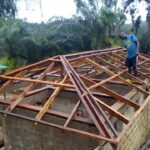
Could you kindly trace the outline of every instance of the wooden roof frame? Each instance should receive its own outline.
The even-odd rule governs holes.
[[[52,57],[54,58],[49,58],[43,61],[20,68],[0,76],[0,94],[6,93],[9,86],[17,82],[29,82],[25,89],[14,98],[8,99],[5,97],[0,99],[0,104],[5,106],[5,110],[0,108],[0,113],[12,116],[29,120],[36,123],[34,124],[40,123],[71,132],[81,134],[93,138],[107,142],[109,142],[114,149],[117,142],[118,133],[119,134],[109,120],[111,115],[126,124],[130,123],[130,119],[118,111],[118,110],[124,106],[128,106],[134,108],[135,112],[143,105],[131,100],[131,99],[135,94],[140,93],[144,95],[145,99],[150,95],[149,90],[150,69],[146,67],[150,64],[150,56],[142,54],[139,55],[138,76],[136,77],[128,73],[127,69],[124,65],[123,61],[125,60],[125,49],[118,47],[120,48],[114,48],[102,50],[96,50],[84,52]],[[80,99],[77,102],[75,106],[70,114],[66,114],[62,112],[55,111],[50,109],[50,107],[53,103],[60,92],[68,89],[75,91],[78,95]],[[46,88],[50,88],[54,90],[53,92],[42,107],[31,105],[33,104],[27,104],[23,102],[23,99],[31,93],[34,95],[35,92],[41,91],[44,89],[43,87],[35,89],[38,84],[42,84]],[[72,120],[82,123],[92,124],[98,129],[98,133],[96,134],[74,128],[68,127]],[[109,83],[117,85],[118,83],[131,88],[135,91],[130,93],[131,97],[122,95],[108,88],[104,85]],[[42,119],[45,114],[53,115],[59,117],[65,118],[66,120],[64,125],[53,124],[53,123],[42,120]],[[35,118],[32,118],[27,116],[14,113],[13,111],[16,107],[38,112]],[[76,116],[75,114],[81,103],[85,106],[85,108],[89,114],[90,119]],[[117,102],[111,106],[107,104],[102,100],[95,96],[94,93],[102,94],[104,96],[113,97]],[[59,82],[48,81],[44,79],[48,74],[57,75],[59,76]],[[97,83],[93,77],[97,73],[104,73],[110,76],[99,80],[101,81]],[[81,69],[85,70],[86,74],[81,73],[76,70]],[[132,82],[128,81],[128,78],[134,81]],[[127,76],[127,78],[123,76]]]

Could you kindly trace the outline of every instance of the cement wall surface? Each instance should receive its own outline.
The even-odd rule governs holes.
[[[94,150],[100,143],[94,139],[77,134],[73,134],[59,129],[41,124],[35,125],[32,121],[25,120],[11,116],[4,117],[1,115],[2,120],[2,124],[4,135],[5,145],[5,150]],[[150,130],[150,97],[146,102],[137,112],[127,127],[119,137],[118,141],[118,145],[117,150],[138,150],[143,143],[146,139]],[[77,102],[78,98],[76,94],[72,95],[74,93],[65,92],[67,93],[60,93],[59,96],[54,103],[51,108],[52,109],[60,111],[66,113],[70,113],[74,107]],[[78,124],[74,122],[70,124],[70,127],[83,129],[89,132],[94,132],[96,129],[91,126]],[[36,117],[37,113],[17,108],[13,112],[17,114],[21,114],[25,116],[32,117]],[[65,120],[57,119],[54,117],[50,117],[46,114],[43,119],[49,122],[55,123],[60,125],[64,125]],[[25,99],[26,102],[34,102],[34,97],[30,96]],[[84,113],[84,117],[87,117],[88,115],[83,106],[81,104],[80,108]],[[48,95],[48,91],[47,90],[39,94],[44,95],[47,100]],[[40,98],[38,93],[36,96]],[[108,150],[108,146],[107,146],[105,150]]]
[[[82,136],[78,134],[73,134],[69,132],[65,132],[62,130],[48,126],[42,124],[38,124],[35,126],[33,122],[26,120],[25,120],[11,116],[7,116],[2,118],[5,146],[5,150],[92,150],[98,145],[98,141],[95,140],[88,137]],[[89,130],[91,130],[91,127],[89,127]]]

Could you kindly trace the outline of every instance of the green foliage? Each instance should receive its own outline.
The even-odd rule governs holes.
[[[104,23],[105,29],[106,34],[111,36],[112,35],[118,34],[118,30],[119,31],[121,26],[125,23],[126,18],[123,6],[120,3],[119,4],[118,6],[118,2],[117,0],[104,0],[102,1],[104,5],[103,4],[100,10],[100,17],[102,20],[103,25]],[[117,7],[120,6],[121,6],[123,7]]]
[[[108,10],[104,12],[112,15],[107,19],[108,16],[102,17],[100,11],[100,1],[94,0],[90,0],[86,1],[82,0],[76,0],[77,9],[80,15],[79,16],[75,16],[69,19],[61,17],[53,17],[46,23],[36,24],[38,23],[28,23],[21,20],[15,19],[3,19],[11,15],[7,13],[1,17],[0,22],[0,51],[1,57],[5,57],[4,64],[9,66],[9,69],[13,69],[21,65],[35,62],[44,58],[60,54],[71,53],[79,51],[89,50],[94,49],[98,49],[103,47],[107,47],[111,45],[114,45],[112,41],[108,38],[104,43],[105,32],[105,28],[106,24],[104,22],[105,18],[107,24],[110,24],[111,22],[115,22],[118,17],[114,12],[110,13]],[[5,0],[7,7],[13,1],[13,12],[15,16],[16,8],[15,9],[16,0],[11,0],[9,1]],[[11,8],[8,7],[9,11],[7,12],[11,12]],[[108,23],[109,18],[112,21]],[[112,1],[115,3],[115,0]],[[114,18],[114,20],[111,19]]]
[[[100,9],[99,4],[100,6],[100,1],[98,0],[86,0],[88,1],[80,0],[75,0],[77,7],[78,12],[81,17],[80,18],[81,21],[79,21],[82,25],[84,28],[85,33],[87,33],[86,37],[85,35],[84,37],[88,39],[91,49],[94,49],[99,47],[101,39],[102,39],[105,34],[105,28],[100,15]]]
[[[105,24],[103,25],[109,26],[113,26],[114,24],[117,20],[117,14],[113,11],[112,10],[112,9],[105,7],[104,6],[101,10],[101,14],[102,22]]]
[[[17,11],[17,2],[20,1],[24,1],[26,3],[26,7],[28,7],[28,4],[29,6],[31,2],[35,2],[35,3],[39,4],[41,10],[41,0],[0,0],[0,18],[15,18]]]
[[[115,8],[117,4],[117,0],[103,0],[106,7],[110,8],[115,6]]]
[[[117,38],[119,37],[113,36],[106,36],[102,41],[102,45],[100,45],[104,48],[113,47],[119,47],[121,45],[121,41]]]
[[[6,57],[1,57],[0,60],[0,64],[6,65],[8,60],[9,59],[5,56]]]
[[[0,0],[0,17],[3,18],[7,18],[14,17],[16,13],[16,2],[15,4],[16,0]]]
[[[101,17],[102,21],[106,28],[105,27],[106,31],[105,30],[106,34],[108,32],[109,35],[112,35],[113,30],[114,31],[113,27],[116,25],[117,19],[117,13],[111,9],[107,7],[103,7],[102,9],[101,7]]]
[[[66,19],[61,17],[52,18],[48,23],[44,24],[45,23],[37,24],[27,23],[20,20],[13,19],[5,20],[1,20],[0,35],[0,48],[1,56],[6,56],[10,59],[17,60],[14,62],[18,62],[18,58],[24,63],[30,63],[35,62],[46,57],[60,54],[71,53],[77,51],[81,51],[88,50],[94,48],[92,43],[95,39],[98,44],[98,40],[103,36],[103,25],[96,20],[97,19],[89,20],[87,18],[77,17],[77,16],[70,19]],[[12,60],[9,65],[15,66],[15,64]]]
[[[148,32],[144,34],[143,35],[140,41],[140,45],[141,51],[145,53],[150,54],[150,35],[149,37],[150,33]]]
[[[18,68],[19,67],[17,59],[7,59],[6,64],[8,66],[8,70],[12,70]]]
[[[11,59],[5,56],[6,57],[1,57],[0,60],[0,64],[2,64],[8,66],[8,68],[4,71],[8,71],[13,70],[23,65],[22,64],[22,63],[20,59],[18,58],[14,58],[12,59],[11,57]]]
[[[120,45],[120,41],[115,36],[120,30],[120,28],[124,23],[126,19],[123,8],[121,9],[117,8],[117,0],[75,0],[77,7],[78,15],[68,19],[61,17],[54,17],[50,18],[48,22],[39,24],[35,23],[28,23],[21,20],[15,19],[4,19],[4,16],[0,20],[0,51],[1,57],[5,57],[2,60],[4,64],[9,66],[9,69],[13,69],[21,65],[32,63],[45,58],[56,55],[70,53],[87,50],[104,48],[107,47],[115,47]],[[139,19],[137,22],[137,28],[139,27],[138,24]]]

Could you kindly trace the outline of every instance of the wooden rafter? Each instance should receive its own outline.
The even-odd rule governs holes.
[[[65,123],[64,126],[65,128],[67,126],[73,117],[76,111],[80,105],[81,103],[81,101],[79,100],[72,111]]]
[[[89,59],[86,59],[88,63],[89,63],[98,69],[102,70],[107,73],[107,74],[111,76],[116,74],[111,71],[100,65]],[[144,94],[148,96],[149,94],[150,93],[146,91],[141,88],[140,88],[132,83],[128,81],[122,77],[118,76],[119,79],[125,83],[125,84],[130,85]]]
[[[0,75],[1,84],[0,93],[9,92],[12,94],[8,86],[15,87],[18,83],[21,88],[20,94],[14,98],[0,99],[0,105],[4,106],[6,107],[0,107],[0,113],[10,115],[21,118],[51,126],[62,130],[80,134],[108,142],[114,147],[118,134],[110,120],[112,116],[126,124],[129,123],[131,118],[124,115],[121,109],[125,106],[134,108],[134,113],[138,112],[139,108],[143,106],[135,98],[140,95],[146,98],[149,96],[149,92],[144,89],[149,88],[149,69],[146,68],[150,60],[149,56],[140,54],[139,57],[139,63],[138,72],[144,79],[139,77],[135,77],[127,72],[127,68],[124,66],[125,52],[123,48],[114,48],[111,49],[83,52],[75,54],[60,56],[56,56],[43,61],[20,68],[4,75]],[[66,113],[51,109],[51,106],[58,96],[63,95],[61,92],[71,92],[77,95],[77,101],[70,113]],[[97,133],[90,133],[81,129],[77,129],[71,126],[72,121],[78,122],[85,125],[86,124],[94,126],[98,129]],[[124,95],[120,95],[117,91],[110,88],[106,88],[106,84],[118,86],[131,87],[131,91]],[[25,109],[39,113],[35,117],[29,117],[25,114],[17,114],[11,110],[16,108]],[[62,125],[45,120],[44,115],[50,116],[54,116],[65,120],[64,124]],[[86,112],[89,116],[78,116],[78,111],[83,105]],[[31,99],[36,98],[35,103],[40,106],[35,106],[33,101],[26,104],[30,98],[31,95]],[[36,95],[42,95],[42,99],[46,101],[40,103]],[[133,83],[126,80],[126,76],[132,78],[134,82]],[[56,78],[55,82],[50,82],[55,76]],[[22,82],[30,83],[28,85],[20,84]],[[1,108],[6,108],[5,110],[1,110]],[[49,95],[46,93],[52,93]],[[109,104],[109,100],[112,102]],[[56,104],[59,103],[57,100]]]
[[[124,73],[125,73],[130,77],[134,79],[136,79],[134,80],[142,84],[147,84],[144,82],[140,79],[128,73],[127,74],[127,69],[125,70],[121,69],[117,67],[111,63],[110,63],[103,59],[97,56],[96,57],[97,59],[105,63],[115,69],[120,71],[124,71]],[[120,75],[121,75],[121,74],[120,73]]]
[[[62,86],[67,87],[70,88],[68,87],[72,88],[74,86],[67,84],[58,83],[47,81],[36,79],[21,78],[15,77],[11,77],[3,75],[0,75],[0,78],[12,80],[24,81],[33,83],[44,84],[52,85],[57,86]]]
[[[112,108],[106,104],[101,100],[95,97],[94,97],[97,102],[109,112],[116,117],[122,121],[127,124],[128,122],[129,124],[129,119],[120,113],[118,112],[113,108]]]
[[[55,89],[55,90],[46,102],[44,106],[43,106],[41,110],[37,115],[35,119],[38,120],[40,120],[44,115],[52,104],[55,99],[63,88],[63,86],[60,86]],[[62,79],[61,83],[65,83],[65,82],[67,78],[67,76],[65,76],[63,80]]]
[[[6,112],[9,112],[13,110],[16,106],[18,104],[22,101],[27,93],[32,90],[35,85],[36,84],[32,83],[31,84],[27,86],[26,90],[22,92],[12,104],[5,109]],[[38,80],[39,80],[43,79],[48,72],[54,67],[54,63],[53,63],[50,65],[49,66],[38,78]]]
[[[117,100],[122,102],[130,106],[136,108],[134,109],[139,109],[140,107],[140,105],[139,105],[124,97],[120,95],[115,92],[113,92],[113,91],[108,89],[101,85],[100,85],[96,88],[98,89],[102,92],[104,92],[104,93],[109,95],[113,97]],[[83,79],[85,79],[89,82],[91,81],[86,78]],[[91,82],[91,83],[96,84],[96,82],[92,81]]]

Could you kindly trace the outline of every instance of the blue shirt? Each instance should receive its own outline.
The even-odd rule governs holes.
[[[138,52],[138,41],[137,37],[133,34],[129,34],[131,35],[128,35],[127,40],[124,41],[124,45],[127,50],[127,58],[130,58],[136,56]]]

